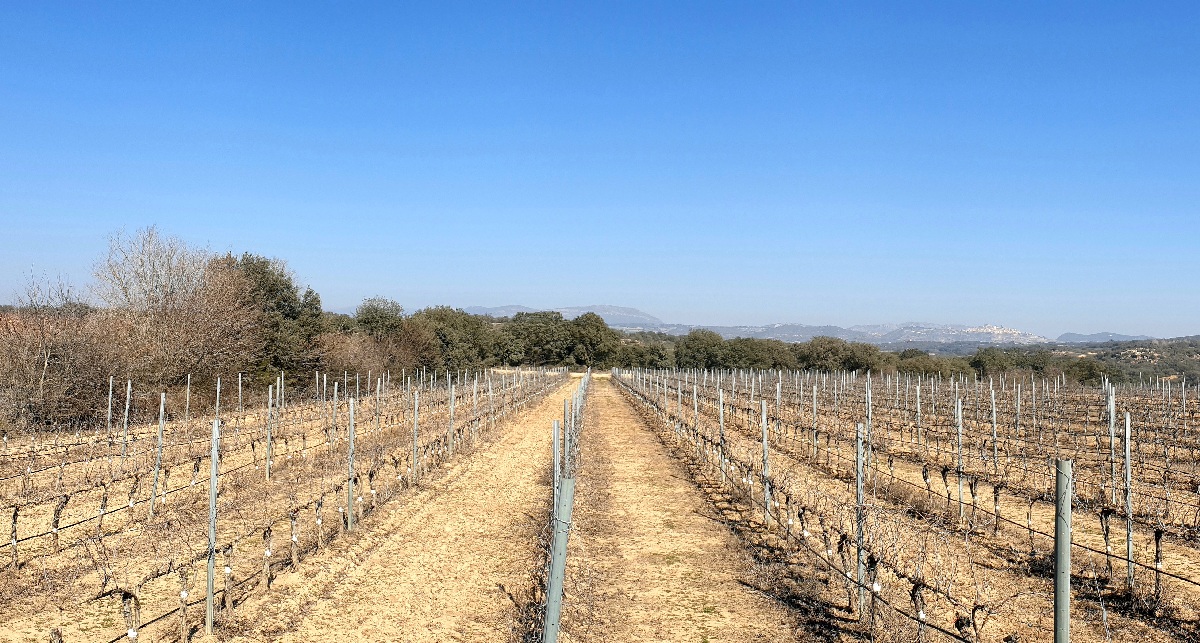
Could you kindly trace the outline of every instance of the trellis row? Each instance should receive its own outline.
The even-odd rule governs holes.
[[[563,377],[561,370],[518,370],[481,373],[453,378],[470,386],[437,387],[417,379],[395,390],[378,377],[373,398],[365,401],[356,418],[357,448],[370,464],[363,470],[337,476],[333,461],[345,462],[349,426],[342,420],[349,405],[345,398],[287,404],[273,389],[265,410],[243,413],[221,423],[234,440],[218,447],[220,468],[214,479],[222,484],[221,498],[231,492],[232,533],[214,551],[224,552],[230,577],[235,547],[260,533],[269,552],[275,526],[285,521],[291,534],[290,561],[295,562],[304,550],[322,546],[333,533],[348,526],[383,498],[410,484],[450,455],[452,443],[462,443],[545,392]],[[197,475],[184,485],[171,486],[172,466],[212,464],[212,456],[163,462],[158,440],[148,451],[159,468],[135,459],[127,460],[128,468],[139,470],[118,480],[133,480],[128,503],[108,509],[108,483],[100,486],[99,510],[62,525],[64,493],[58,496],[45,520],[55,526],[10,541],[14,566],[24,566],[38,557],[40,566],[53,568],[60,553],[78,547],[94,548],[96,542],[135,553],[160,525],[196,514],[200,500]],[[209,557],[197,552],[180,556],[178,552],[164,563],[142,562],[140,574],[128,574],[124,586],[101,587],[94,598],[120,597],[126,605],[149,583]],[[328,500],[340,497],[361,479],[365,493],[337,505],[341,526],[330,530],[322,514]],[[164,472],[162,490],[153,489],[149,497],[134,497],[141,476],[156,478],[155,469]],[[31,523],[33,503],[14,508],[14,535],[19,515],[23,524]],[[298,533],[304,512],[310,511],[316,527],[308,537]],[[451,425],[449,408],[461,405],[471,409],[471,415]],[[59,568],[65,585],[73,584],[87,570]],[[97,523],[73,541],[60,542],[60,532],[76,531],[92,522]],[[259,577],[268,579],[271,566],[280,562],[266,555]],[[288,507],[264,521],[261,507]],[[128,517],[123,524],[113,524],[107,517],[120,512]],[[247,497],[262,489],[273,490],[265,499]],[[27,541],[53,541],[31,551]],[[136,632],[136,610],[125,609]],[[135,507],[146,504],[147,514],[129,514]],[[186,615],[186,600],[172,609]],[[157,502],[159,508],[151,513],[149,504]],[[226,590],[236,586],[227,577]],[[424,428],[442,425],[446,430]],[[166,503],[176,493],[180,499]],[[193,437],[179,442],[198,442]]]
[[[846,374],[774,373],[775,390],[763,396],[759,377],[726,373],[636,371],[625,377],[659,408],[671,408],[673,417],[684,418],[690,414],[692,426],[698,426],[702,407],[706,416],[717,419],[720,425],[720,444],[724,441],[726,419],[738,424],[748,436],[762,427],[764,461],[759,470],[766,471],[767,440],[784,446],[786,452],[817,463],[824,457],[827,468],[833,458],[846,462],[841,454],[842,444],[853,443],[853,437],[845,438],[847,429],[852,435],[854,424],[846,421],[851,409],[842,414],[818,414],[817,409],[824,404],[849,406],[847,391],[856,379],[862,382],[863,404],[858,407],[861,419],[865,419],[868,457],[873,485],[881,476],[932,494],[927,467],[923,469],[925,489],[892,475],[895,454],[889,451],[887,441],[872,438],[871,378]],[[950,462],[942,467],[947,511],[951,509],[952,494],[946,473],[956,474],[958,490],[958,517],[961,525],[964,508],[962,485],[965,478],[970,484],[972,526],[977,518],[976,487],[980,476],[968,472],[962,463],[963,417],[960,398],[951,407],[957,443]],[[1164,577],[1193,586],[1195,581],[1162,570],[1162,528],[1154,531],[1155,566],[1135,561],[1128,568],[1150,568],[1154,573],[1154,596],[1161,600]],[[785,383],[790,380],[795,391],[816,387],[820,381],[837,383],[823,400],[812,393],[804,403],[785,404]],[[1078,549],[1105,556],[1111,578],[1112,558],[1109,552],[1077,544]],[[1018,525],[1000,516],[998,494],[992,523],[997,531],[1001,523]],[[881,449],[888,462],[889,473],[880,472],[874,455]],[[1043,531],[1033,529],[1031,518],[1027,525],[1029,536],[1053,537]],[[718,464],[725,459],[724,449],[714,447]],[[803,423],[788,412],[803,411],[807,416]],[[775,413],[767,416],[768,399],[773,398]],[[757,396],[760,409],[752,409],[751,403]],[[685,411],[684,398],[690,395],[690,403]],[[763,486],[764,496],[768,496],[770,486]],[[736,391],[740,379],[741,395]],[[1106,544],[1109,530],[1105,526]]]

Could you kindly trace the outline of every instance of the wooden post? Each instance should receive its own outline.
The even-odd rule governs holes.
[[[265,480],[269,483],[271,479],[272,449],[272,425],[274,405],[274,389],[273,385],[269,385],[268,390],[268,395],[267,414],[265,431],[266,435],[265,456],[265,461],[264,465],[265,471]]]
[[[53,512],[52,519],[52,534],[53,550],[57,553],[60,548],[60,540],[59,527],[62,513],[68,503],[70,496],[65,494],[60,496]]]
[[[353,531],[355,522],[355,493],[354,488],[355,434],[355,398],[348,399],[349,407],[348,446],[348,463],[347,484],[348,492],[347,515],[347,531]]]
[[[122,466],[127,455],[128,439],[128,423],[130,410],[131,396],[131,380],[127,380],[127,386],[123,424],[123,434],[121,460]]]
[[[214,576],[216,553],[216,532],[218,477],[219,473],[219,445],[220,435],[219,420],[214,419],[212,430],[211,451],[209,514],[206,609],[205,635],[213,635],[214,613]]]
[[[957,458],[956,473],[958,489],[958,516],[960,528],[964,520],[963,489],[963,440],[962,411],[961,398],[956,397],[955,412],[957,435]]]
[[[290,542],[291,564],[293,570],[298,570],[299,560],[299,545],[298,540],[299,536],[298,527],[298,510],[294,508],[289,512],[290,530]]]
[[[722,484],[726,484],[726,454],[725,450],[726,446],[725,433],[725,418],[723,396],[723,389],[718,388],[718,395],[719,419],[719,462],[721,473],[721,480]]]
[[[323,507],[324,497],[322,496],[316,503],[314,507],[315,521],[316,526],[317,548],[318,552],[324,545],[323,522],[321,511]]]
[[[552,505],[557,512],[559,500],[561,472],[560,424],[560,420],[552,420],[552,448],[553,452],[552,457]],[[566,407],[567,401],[564,399],[564,419],[566,415]]]
[[[1056,506],[1054,588],[1054,643],[1070,643],[1070,581],[1071,565],[1073,461],[1061,459],[1056,462]]]
[[[184,420],[185,428],[188,424],[190,419],[190,390],[191,376],[190,372],[187,376],[185,398],[185,416]]]
[[[159,474],[161,465],[163,446],[163,438],[165,422],[165,400],[166,394],[164,392],[160,394],[160,412],[155,461],[153,475],[152,491],[149,503],[148,519],[153,517],[157,494]]]
[[[224,580],[222,596],[223,604],[223,608],[227,613],[231,612],[234,606],[233,594],[232,593],[234,583],[232,563],[233,545],[229,544],[224,547],[222,551],[223,563],[223,576]]]
[[[873,465],[873,430],[872,419],[873,409],[872,390],[871,383],[872,379],[870,370],[868,370],[865,382],[865,413],[866,417],[865,430],[865,474],[869,476]]]
[[[923,445],[923,440],[921,420],[921,382],[919,378],[916,385],[915,394],[916,440],[918,446]]]
[[[769,529],[771,516],[770,512],[771,492],[769,462],[769,456],[768,435],[769,431],[768,420],[768,409],[767,402],[764,398],[761,402],[761,430],[762,452],[763,497],[764,503],[764,525]]]
[[[455,401],[454,383],[450,378],[450,374],[447,372],[448,388],[448,398],[449,424],[447,432],[447,441],[448,457],[453,455],[454,449],[454,423]]]
[[[990,387],[991,401],[992,435],[993,457],[993,463],[994,475],[999,478],[998,450],[998,442],[997,419],[995,395],[995,389]],[[999,484],[998,480],[994,484]]]
[[[1108,426],[1110,442],[1110,473],[1111,483],[1110,496],[1112,505],[1116,507],[1117,499],[1117,469],[1115,447],[1115,392],[1110,383],[1108,386],[1107,407],[1108,413]]]
[[[11,568],[15,570],[19,568],[18,543],[17,527],[20,507],[17,505],[12,506],[12,515],[10,539],[10,545],[12,552]]]
[[[270,587],[271,576],[270,559],[272,552],[271,548],[272,544],[273,532],[272,527],[269,526],[264,529],[263,533],[264,549],[262,577],[260,586],[264,593],[268,591]]]
[[[863,434],[864,428],[862,423],[856,423],[856,530],[857,570],[856,577],[858,586],[859,614],[864,613],[866,606],[866,596],[864,588],[865,564],[865,550],[864,546],[865,534],[865,510],[864,487],[864,451]]]
[[[1127,529],[1127,588],[1132,595],[1134,587],[1134,574],[1133,505],[1131,462],[1131,448],[1130,444],[1131,432],[1130,414],[1126,411],[1125,416],[1124,449],[1125,463],[1125,502]]]
[[[178,570],[178,575],[180,584],[179,601],[179,639],[180,643],[187,643],[190,637],[190,633],[186,614],[188,594],[187,589],[187,568],[182,568]]]
[[[419,478],[419,390],[413,390],[413,421],[412,444],[412,469],[410,477],[411,484],[415,484]]]
[[[114,382],[114,377],[110,375],[109,384],[108,405],[106,438],[111,441],[109,443],[111,446],[112,416],[113,386]]]
[[[337,429],[336,422],[338,404],[339,382],[335,380],[335,384],[332,399],[332,404],[330,442],[332,444],[336,438],[336,433]]]

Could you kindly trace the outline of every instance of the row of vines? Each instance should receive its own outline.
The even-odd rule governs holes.
[[[219,629],[237,604],[256,591],[266,591],[279,569],[295,568],[302,558],[320,549],[395,494],[414,485],[456,451],[470,446],[481,433],[560,386],[566,376],[561,369],[512,369],[425,377],[421,372],[392,381],[388,374],[356,384],[346,373],[341,385],[313,387],[315,393],[292,400],[281,375],[256,405],[246,405],[239,386],[238,402],[192,417],[189,398],[182,408],[171,408],[160,394],[158,422],[133,424],[114,421],[90,431],[32,434],[6,445],[0,461],[0,515],[7,519],[10,537],[0,544],[0,601],[11,615],[56,614],[50,627],[55,637],[64,622],[88,640],[135,638],[151,624],[184,641],[206,626],[207,561],[215,560],[214,626]],[[30,623],[10,622],[7,628],[43,639],[45,621],[34,618]],[[210,512],[210,484],[217,492]]]
[[[858,630],[878,640],[925,640],[929,635],[967,641],[1052,639],[1050,604],[1054,523],[1054,460],[1074,458],[1076,475],[1072,569],[1079,637],[1100,639],[1147,634],[1195,639],[1200,601],[1200,552],[1197,541],[1196,416],[1184,386],[1082,388],[1062,381],[953,379],[854,373],[636,370],[615,373],[624,390],[729,492],[759,508],[758,527],[846,597],[837,608],[855,616]],[[855,487],[861,483],[864,495],[861,505]]]

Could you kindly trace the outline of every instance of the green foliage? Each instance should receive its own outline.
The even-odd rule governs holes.
[[[716,332],[704,329],[694,329],[676,343],[675,348],[675,358],[676,366],[680,368],[728,368],[729,352],[725,340]]]
[[[672,344],[654,343],[644,343],[631,339],[625,339],[620,343],[614,356],[612,365],[622,368],[671,368],[674,364]]]
[[[404,311],[402,306],[393,300],[379,297],[365,299],[356,309],[355,318],[355,324],[375,340],[383,340],[396,337],[403,327]]]
[[[1106,377],[1112,381],[1120,382],[1129,379],[1130,375],[1119,360],[1093,355],[1081,354],[1074,350],[1051,350],[1044,347],[986,347],[978,350],[969,360],[971,367],[982,376],[994,376],[1007,372],[1033,373],[1044,377],[1054,377],[1064,374],[1075,381],[1088,384],[1098,384]]]
[[[574,343],[571,356],[576,364],[587,366],[608,366],[614,363],[620,347],[620,334],[608,327],[605,321],[597,314],[588,311],[570,322]]]
[[[1167,340],[1151,340],[1103,344],[1086,348],[1084,357],[1091,357],[1102,363],[1110,373],[1120,372],[1126,381],[1138,381],[1153,377],[1186,377],[1189,382],[1200,382],[1200,335]]]
[[[245,252],[233,265],[247,278],[252,300],[262,313],[261,329],[264,345],[256,367],[257,374],[266,375],[280,370],[293,371],[310,369],[319,364],[318,340],[323,329],[321,300],[318,294],[309,287],[302,294],[285,262]]]
[[[350,334],[357,330],[358,326],[354,316],[328,311],[324,311],[321,316],[321,325],[325,332],[341,334]]]
[[[575,365],[574,359],[567,361],[574,343],[568,324],[560,313],[549,311],[544,312],[518,313],[512,317],[511,321],[502,326],[502,341],[505,352],[501,357],[503,362],[512,365],[522,364],[537,365]]]
[[[486,319],[446,306],[440,306],[423,309],[413,314],[410,320],[415,324],[422,324],[436,338],[438,355],[436,367],[441,369],[454,371],[480,368],[492,362],[496,341],[491,325]]]
[[[733,368],[778,369],[795,369],[798,363],[794,353],[789,349],[789,345],[783,341],[771,339],[743,338],[735,338],[727,341],[727,364]]]
[[[992,376],[1012,370],[1015,366],[1015,362],[1009,354],[1000,348],[993,347],[981,348],[969,360],[970,365],[982,376]]]
[[[1113,375],[1119,375],[1108,369],[1104,364],[1093,358],[1083,358],[1077,360],[1072,363],[1067,365],[1066,370],[1067,375],[1077,381],[1085,384],[1094,385],[1100,384],[1106,375],[1109,379],[1114,379]]]
[[[972,370],[970,363],[965,359],[951,356],[947,357],[931,355],[923,351],[912,349],[907,349],[898,354],[895,369],[900,372],[928,375],[939,375],[946,376],[954,374],[970,374]]]
[[[865,371],[869,370],[879,372],[892,365],[894,359],[874,345],[856,342],[851,342],[831,337],[816,337],[808,342],[795,344],[791,346],[799,368],[817,370],[831,371],[836,370]]]

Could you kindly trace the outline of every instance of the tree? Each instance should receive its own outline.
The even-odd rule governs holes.
[[[795,354],[798,365],[804,369],[824,371],[834,371],[843,369],[849,349],[848,342],[837,338],[824,336],[813,337],[809,342],[793,344],[792,349]]]
[[[400,304],[392,300],[381,297],[373,297],[365,300],[356,308],[355,323],[369,335],[378,341],[383,341],[389,338],[395,338],[400,332],[403,326],[404,310]]]
[[[120,233],[112,235],[108,254],[95,265],[96,294],[110,308],[105,312],[128,374],[153,387],[179,384],[191,373],[203,381],[247,368],[261,352],[260,320],[262,312],[251,293],[251,282],[231,258],[216,258],[205,250],[193,248],[175,237],[164,237],[152,226],[131,236]]]
[[[608,327],[606,322],[598,315],[592,312],[587,312],[571,321],[570,328],[574,341],[572,356],[577,364],[593,367],[609,366],[614,365],[615,358],[620,345],[620,334]]]
[[[412,316],[413,320],[423,322],[436,338],[439,350],[438,368],[453,371],[482,368],[492,357],[496,341],[490,324],[482,317],[471,315],[461,310],[445,306],[422,309]]]
[[[569,325],[560,313],[549,311],[542,312],[518,313],[502,328],[501,345],[506,352],[501,356],[504,362],[509,364],[548,365],[563,365],[571,354],[574,345]]]
[[[109,237],[109,253],[95,265],[95,293],[109,307],[142,313],[159,312],[180,309],[203,288],[206,269],[212,258],[208,252],[188,246],[184,241],[175,237],[161,235],[155,226],[139,229],[132,237],[121,230]]]
[[[1068,376],[1083,384],[1092,385],[1099,385],[1106,376],[1110,379],[1120,379],[1120,373],[1107,367],[1096,359],[1085,357],[1076,360],[1069,364],[1065,370]]]
[[[776,339],[742,338],[734,338],[726,342],[727,365],[732,368],[752,368],[756,369],[785,368],[795,368],[796,360],[786,343]]]
[[[1014,369],[1014,361],[1009,354],[997,347],[986,347],[978,350],[969,360],[970,365],[982,376],[994,376]]]
[[[880,372],[891,365],[890,355],[882,351],[879,347],[872,344],[857,342],[849,342],[847,345],[848,349],[844,357],[843,368],[850,371],[867,371]]]
[[[612,358],[613,365],[622,368],[635,368],[639,367],[652,368],[670,368],[673,364],[673,354],[667,350],[666,345],[659,343],[644,343],[628,339],[621,342]]]
[[[236,266],[248,279],[252,297],[261,314],[264,348],[257,365],[260,375],[273,374],[280,370],[291,371],[312,369],[319,364],[319,350],[318,339],[323,327],[320,296],[308,287],[302,295],[292,273],[283,261],[245,253],[236,262]]]
[[[29,286],[16,307],[0,312],[0,426],[7,422],[28,424],[67,421],[87,421],[96,409],[94,402],[114,363],[104,325],[98,322],[97,311],[79,299],[71,287],[60,280],[57,284],[31,279]]]
[[[675,348],[675,356],[676,366],[680,368],[727,368],[729,356],[727,347],[723,338],[716,332],[705,329],[694,329],[677,342]]]

